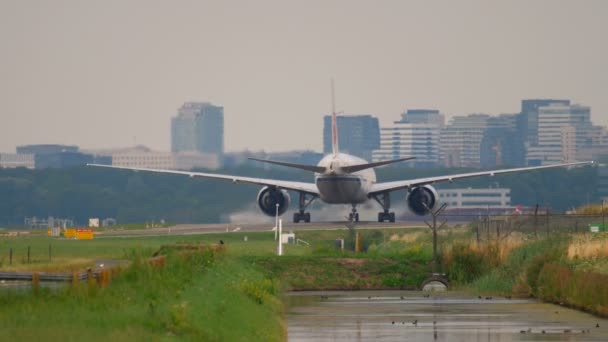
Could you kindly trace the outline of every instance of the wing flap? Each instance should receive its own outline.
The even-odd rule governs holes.
[[[403,158],[399,159],[383,161],[364,164],[362,164],[346,166],[341,167],[341,170],[347,173],[351,173],[371,168],[373,168],[381,166],[399,162],[415,159],[417,157],[406,157],[408,158]]]
[[[326,168],[324,167],[309,165],[292,163],[276,161],[264,159],[250,158],[247,159],[257,161],[259,162],[273,164],[282,166],[304,170],[313,172],[322,173],[326,171]]]
[[[228,175],[196,172],[172,170],[160,169],[136,168],[115,166],[96,164],[87,164],[87,166],[100,167],[125,170],[149,172],[182,175],[192,177],[198,177],[224,180],[231,181],[234,183],[245,183],[276,187],[284,189],[318,195],[318,189],[314,183],[299,182],[279,180],[247,177]]]

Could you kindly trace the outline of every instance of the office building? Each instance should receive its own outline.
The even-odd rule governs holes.
[[[171,125],[172,152],[195,152],[216,154],[221,157],[224,151],[224,108],[210,103],[188,102],[179,109],[176,117],[172,118]]]
[[[502,114],[496,117],[492,117],[488,118],[487,125],[482,138],[480,148],[480,166],[483,168],[514,167],[526,166],[526,151],[523,134],[517,129],[518,125],[518,114]]]
[[[389,127],[382,127],[380,131],[380,148],[373,151],[372,161],[376,162],[386,160],[410,157],[415,157],[416,159],[400,164],[400,166],[428,168],[437,167],[439,163],[439,147],[440,127],[438,124],[416,123],[404,123],[400,121]]]
[[[372,159],[372,151],[380,148],[380,135],[379,122],[377,118],[370,115],[337,115],[337,121],[340,152],[347,153],[364,159],[368,161]],[[323,137],[324,153],[332,153],[332,147],[331,116],[324,116],[324,126]]]
[[[401,114],[401,120],[397,123],[423,124],[437,125],[439,128],[443,128],[445,124],[445,116],[438,111],[440,110],[430,109],[410,109],[405,112]]]
[[[66,168],[86,165],[88,163],[107,164],[111,164],[111,158],[106,156],[96,156],[80,152],[78,146],[70,145],[43,144],[41,145],[35,145],[17,146],[17,154],[29,154],[34,155],[35,169],[58,168]]]
[[[193,152],[168,152],[154,151],[144,146],[139,145],[134,147],[117,149],[89,151],[97,155],[108,156],[111,160],[111,165],[115,166],[141,168],[179,170],[206,169],[216,169],[220,167],[220,159],[217,154]]]
[[[490,116],[485,114],[471,114],[466,116],[454,116],[445,128],[441,130],[440,137],[440,159],[444,167],[480,167],[481,142],[487,127]]]
[[[538,133],[537,144],[529,147],[527,153],[527,161],[529,165],[544,165],[565,162],[573,162],[581,159],[578,153],[592,146],[592,142],[593,126],[590,120],[590,108],[585,106],[575,105],[552,104],[547,106],[538,107]]]
[[[523,134],[525,141],[529,146],[534,146],[538,144],[539,116],[539,108],[553,105],[568,106],[570,105],[570,100],[546,99],[527,99],[521,101],[521,111],[518,124],[519,124],[518,130]]]

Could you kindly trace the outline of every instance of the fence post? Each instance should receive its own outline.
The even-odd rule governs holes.
[[[500,240],[500,228],[502,224],[502,222],[500,221],[496,221],[496,226],[497,240]]]
[[[550,215],[548,207],[546,210],[546,231],[547,237],[549,236],[550,232],[549,224],[550,222]]]
[[[28,246],[27,253],[27,262],[29,265],[30,261],[30,246]]]
[[[32,287],[34,292],[37,292],[39,288],[39,276],[38,272],[34,272],[32,275]]]
[[[51,244],[49,244],[48,248],[49,262],[53,261],[52,260],[52,253]]]
[[[9,250],[9,265],[12,265],[13,253],[13,251],[12,246]]]
[[[534,231],[535,239],[539,238],[538,237],[538,212],[539,206],[540,205],[536,204],[534,214]]]

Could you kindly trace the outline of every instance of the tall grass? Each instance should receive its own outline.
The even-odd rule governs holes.
[[[599,274],[590,272],[584,272],[574,271],[570,268],[566,266],[554,263],[547,263],[543,267],[538,277],[538,297],[543,300],[558,303],[562,303],[579,308],[604,316],[608,316],[608,287],[605,286],[608,282],[608,275]]]
[[[259,270],[225,257],[219,257],[212,251],[186,253],[173,252],[168,255],[166,265],[158,269],[146,261],[147,253],[133,251],[127,256],[132,262],[108,288],[100,289],[95,285],[82,284],[57,290],[41,290],[33,294],[25,292],[0,292],[0,328],[3,332],[3,338],[9,340],[91,340],[142,341],[168,339],[218,341],[222,340],[247,341],[251,340],[262,341],[283,340],[286,328],[281,324],[282,306],[277,298],[278,286],[264,278]]]
[[[594,234],[582,234],[573,238],[567,249],[567,254],[569,259],[593,259],[603,257],[608,257],[608,233],[596,233]]]

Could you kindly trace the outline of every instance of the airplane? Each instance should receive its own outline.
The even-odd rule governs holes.
[[[383,208],[377,217],[378,222],[395,222],[395,213],[390,211],[391,204],[390,193],[399,190],[407,189],[407,204],[411,212],[420,216],[426,215],[432,211],[438,202],[438,193],[432,185],[436,183],[451,182],[462,179],[544,169],[593,164],[593,161],[575,162],[541,166],[474,172],[387,182],[377,182],[373,168],[394,163],[415,159],[411,157],[370,163],[363,159],[339,151],[338,140],[337,115],[333,101],[333,86],[332,89],[332,153],[323,157],[317,165],[307,165],[255,158],[248,158],[255,161],[314,172],[314,183],[257,178],[219,174],[161,169],[126,167],[95,164],[86,164],[90,166],[171,174],[226,180],[236,183],[247,183],[264,186],[258,193],[256,201],[261,211],[268,216],[284,215],[290,205],[289,190],[299,193],[298,211],[293,214],[293,223],[310,222],[311,216],[306,210],[311,203],[317,199],[329,204],[349,204],[353,207],[347,219],[358,223],[359,215],[356,209],[358,205],[373,199]]]

